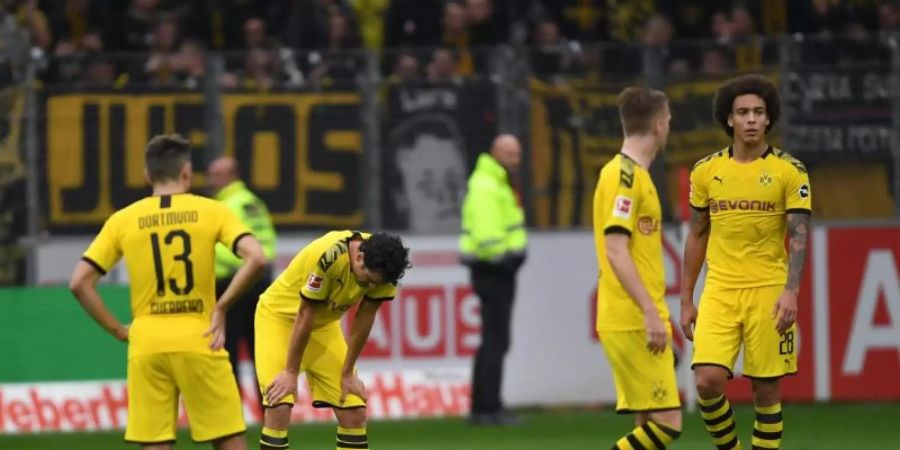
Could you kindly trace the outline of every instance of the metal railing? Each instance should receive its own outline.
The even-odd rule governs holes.
[[[813,177],[850,165],[866,178],[861,189],[885,189],[881,206],[860,216],[900,212],[900,183],[894,182],[900,167],[900,50],[895,36],[824,40],[788,36],[735,42],[687,41],[656,47],[565,42],[552,46],[443,49],[301,51],[287,48],[258,49],[245,52],[208,52],[189,43],[169,53],[77,55],[47,58],[34,53],[21,71],[12,70],[7,90],[22,99],[3,103],[10,132],[2,152],[16,155],[7,166],[26,182],[27,225],[19,245],[31,250],[44,234],[93,232],[112,211],[147,193],[142,168],[143,143],[155,133],[180,132],[195,144],[196,189],[204,189],[206,164],[219,155],[233,156],[241,163],[243,177],[268,203],[281,229],[322,229],[342,227],[388,228],[423,233],[456,233],[467,175],[478,155],[498,132],[515,133],[525,143],[525,164],[518,181],[531,226],[548,229],[590,226],[590,198],[599,168],[620,149],[620,132],[614,97],[624,85],[640,83],[666,90],[672,100],[673,122],[668,149],[652,170],[669,222],[679,218],[680,175],[700,157],[728,144],[727,137],[712,120],[711,101],[718,85],[733,74],[751,71],[769,75],[781,85],[783,117],[770,139],[805,161]]]

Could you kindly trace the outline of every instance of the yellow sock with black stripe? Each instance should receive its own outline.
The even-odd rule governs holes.
[[[266,450],[287,449],[289,448],[288,437],[288,430],[277,430],[264,427],[262,430],[262,434],[260,440],[260,450]]]
[[[630,433],[619,440],[612,450],[663,450],[680,436],[680,431],[676,430],[664,425],[651,421],[647,421],[646,423],[636,428]]]
[[[783,430],[783,421],[781,403],[770,406],[756,406],[756,417],[752,439],[752,450],[767,450],[780,448],[781,439]]]
[[[701,414],[707,430],[710,434],[714,442],[719,450],[741,450],[742,448],[736,432],[736,426],[733,415],[732,409],[726,397],[723,395],[712,399],[699,399]]]
[[[365,427],[357,428],[346,428],[339,426],[337,428],[337,437],[336,450],[354,449],[369,449],[368,445],[367,432]]]

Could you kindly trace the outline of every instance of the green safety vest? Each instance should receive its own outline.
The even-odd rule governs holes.
[[[507,171],[500,163],[489,154],[485,153],[479,156],[474,170],[468,181],[468,189],[462,208],[462,233],[459,245],[462,261],[468,263],[480,261],[496,263],[509,256],[523,256],[528,242],[525,228],[524,213],[510,184]]]
[[[234,181],[222,189],[215,195],[215,199],[222,202],[239,217],[242,223],[249,228],[261,245],[267,260],[272,261],[275,256],[277,237],[271,217],[265,203],[246,187],[242,181]],[[215,250],[215,273],[217,278],[227,278],[233,275],[242,264],[242,259],[237,256],[225,245],[217,244]]]

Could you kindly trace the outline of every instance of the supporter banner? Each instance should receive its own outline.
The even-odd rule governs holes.
[[[284,227],[355,227],[362,224],[360,170],[361,138],[358,94],[349,92],[319,93],[225,94],[221,98],[225,137],[224,155],[234,156],[245,170],[244,178],[267,204],[277,225]],[[144,174],[143,153],[147,140],[155,134],[177,132],[190,139],[196,149],[193,159],[196,187],[205,186],[204,171],[211,155],[206,150],[203,97],[199,94],[181,93],[123,93],[93,94],[52,94],[45,99],[46,139],[45,177],[47,186],[48,226],[54,231],[95,230],[114,211],[149,193]]]
[[[783,124],[785,148],[801,160],[810,161],[838,161],[850,159],[891,159],[891,138],[893,119],[892,99],[899,86],[889,64],[878,67],[830,67],[824,70],[804,69],[795,70],[785,74],[782,92],[784,107],[783,115],[788,120]]]
[[[479,153],[488,150],[496,132],[495,112],[496,100],[495,86],[487,82],[466,82],[461,84],[447,83],[407,83],[390,85],[387,91],[387,107],[381,155],[382,217],[384,228],[434,233],[458,231],[460,226],[460,207],[466,188],[467,177]]]
[[[550,228],[573,226],[590,226],[590,215],[592,198],[600,168],[620,150],[622,135],[617,106],[617,95],[625,85],[611,83],[579,85],[575,84],[563,87],[551,86],[534,81],[531,92],[531,159],[530,172],[535,227]],[[729,144],[727,136],[712,119],[712,99],[723,78],[671,83],[664,88],[671,100],[670,107],[673,116],[668,144],[661,160],[669,166],[690,165],[703,157]]]
[[[23,134],[23,122],[24,88],[17,85],[12,85],[0,90],[0,286],[10,286],[24,283],[25,273],[25,251],[19,240],[26,232],[26,192],[24,154],[22,150]]]

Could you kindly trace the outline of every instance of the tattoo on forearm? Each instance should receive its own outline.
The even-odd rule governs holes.
[[[709,233],[710,229],[710,216],[708,211],[701,211],[691,208],[691,219],[690,232],[698,236],[703,236]]]
[[[808,214],[787,214],[789,242],[789,255],[787,289],[798,289],[805,265],[808,242],[808,234],[810,217]]]

